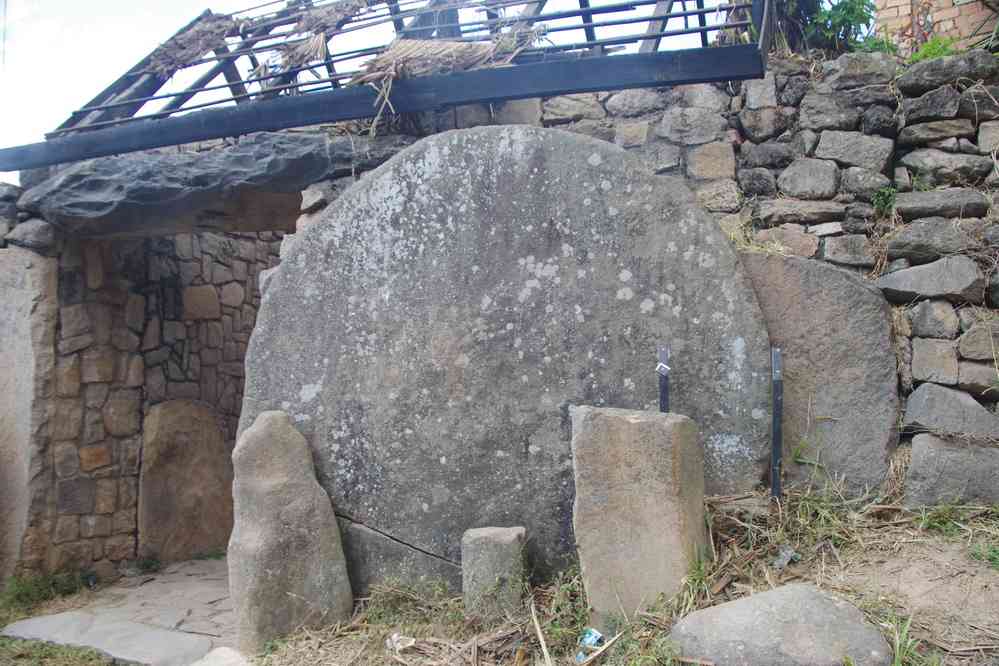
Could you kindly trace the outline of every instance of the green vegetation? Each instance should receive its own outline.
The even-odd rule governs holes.
[[[924,531],[939,533],[944,536],[953,537],[961,533],[962,528],[959,522],[962,518],[961,512],[956,505],[945,504],[934,507],[921,509],[916,521],[919,528]]]
[[[104,666],[112,662],[93,650],[69,647],[31,641],[24,641],[0,637],[0,664],[7,666]]]
[[[140,573],[146,574],[158,572],[163,567],[157,556],[147,556],[136,561],[136,565]]]
[[[222,548],[218,548],[194,555],[193,560],[220,560],[225,559],[227,554],[226,549]]]
[[[881,52],[894,56],[898,55],[898,46],[890,39],[884,36],[873,34],[864,38],[857,46],[857,51],[868,52]]]
[[[974,545],[970,553],[973,559],[983,562],[995,569],[999,571],[999,542],[991,543],[980,543]]]
[[[909,58],[910,64],[956,54],[960,51],[954,47],[957,39],[939,36],[933,36],[919,47]]]
[[[858,50],[870,35],[869,28],[873,21],[875,9],[873,0],[838,0],[827,6],[820,6],[811,24],[806,29],[810,46],[837,51]]]
[[[63,573],[51,575],[16,576],[9,578],[0,595],[0,626],[30,614],[39,604],[64,596],[75,594],[83,588],[83,578],[80,573]]]
[[[895,186],[889,186],[879,189],[872,198],[872,204],[878,217],[883,218],[890,217],[894,211],[897,192]]]

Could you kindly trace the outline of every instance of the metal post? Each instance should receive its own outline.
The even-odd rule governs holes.
[[[670,353],[670,349],[668,345],[663,346],[659,346],[657,350],[658,361],[656,369],[659,385],[659,404],[660,412],[665,413],[669,412],[669,376],[670,368],[668,364]]]
[[[770,474],[771,478],[771,494],[773,498],[779,499],[782,495],[782,481],[781,477],[782,463],[782,421],[783,393],[782,362],[781,349],[772,346],[771,352],[772,374],[772,444]]]

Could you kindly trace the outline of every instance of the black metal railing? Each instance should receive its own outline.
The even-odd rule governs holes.
[[[202,14],[71,116],[42,143],[0,150],[0,172],[111,154],[309,124],[374,117],[387,106],[395,113],[419,111],[445,106],[592,91],[762,77],[772,33],[770,0],[724,2],[708,0],[424,0],[289,0],[265,3],[231,15]],[[406,77],[406,62],[391,61],[397,44],[414,36],[430,41],[427,51],[460,52],[456,44],[483,45],[504,57],[467,66],[443,58],[439,71],[424,67],[424,75]],[[388,72],[380,80],[392,79],[391,89],[356,84],[370,81],[372,68],[387,59],[401,72]]]

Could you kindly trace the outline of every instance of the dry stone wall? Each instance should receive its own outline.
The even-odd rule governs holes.
[[[151,407],[164,401],[199,400],[198,414],[209,408],[225,437],[225,451],[214,463],[223,469],[203,472],[205,478],[231,479],[230,453],[233,447],[243,385],[242,360],[259,301],[257,280],[261,271],[275,264],[281,235],[269,232],[245,234],[209,233],[136,240],[66,240],[50,227],[41,239],[7,238],[11,247],[0,252],[24,254],[57,266],[57,292],[53,297],[52,340],[46,344],[54,359],[35,402],[51,416],[36,436],[30,459],[32,497],[18,559],[23,570],[92,569],[108,577],[136,558],[140,466],[142,457],[144,416]],[[180,479],[158,480],[162,485],[185,489],[196,499],[230,495],[227,488],[199,488]],[[231,523],[231,508],[215,528],[221,536],[205,543],[224,546]],[[50,225],[36,218],[17,225],[45,227]],[[170,553],[142,552],[142,557],[163,557]],[[51,260],[37,253],[56,255]]]
[[[912,464],[913,503],[960,498],[999,502],[995,484],[938,484],[934,460],[947,460],[946,469],[997,470],[994,453],[999,432],[996,357],[999,274],[995,269],[999,234],[990,194],[999,181],[991,155],[999,142],[999,87],[995,59],[978,51],[902,68],[883,54],[851,54],[823,64],[774,60],[764,80],[574,95],[458,108],[417,117],[415,125],[426,134],[483,124],[524,124],[558,128],[614,143],[636,156],[655,174],[682,176],[742,251],[797,258],[843,270],[878,289],[890,305],[891,345],[866,343],[852,356],[858,371],[876,352],[880,366],[895,361],[902,441],[927,430]],[[33,380],[35,405],[27,445],[28,490],[15,504],[26,505],[19,559],[23,567],[37,569],[95,565],[108,570],[136,556],[136,500],[144,413],[154,404],[175,400],[199,400],[214,409],[230,450],[242,404],[243,359],[259,306],[259,286],[277,262],[282,233],[195,233],[134,240],[67,240],[44,216],[66,221],[79,211],[69,189],[23,197],[19,188],[0,184],[0,244],[52,265],[56,282],[50,338],[37,338],[53,359]],[[285,144],[291,157],[270,172],[266,191],[279,194],[284,212],[296,195],[275,180],[296,177],[294,190],[305,186],[299,229],[318,218],[358,176],[412,141],[407,138],[310,140],[262,135],[232,154],[273,152]],[[225,158],[211,159],[207,170],[218,176],[216,189],[198,198],[180,226],[163,210],[150,218],[142,209],[159,205],[124,193],[107,209],[129,224],[155,220],[146,233],[174,233],[196,219],[238,229],[238,211],[211,222],[212,198],[254,186],[255,178],[226,179]],[[844,400],[879,403],[892,413],[891,388],[844,392]],[[898,432],[881,424],[869,461],[893,451]],[[829,358],[852,358],[827,345],[830,355],[809,354],[809,377],[818,378]],[[176,160],[163,163],[195,175],[201,162],[187,154]],[[59,181],[86,190],[87,170],[80,166]],[[785,422],[809,425],[811,403],[806,400]],[[134,184],[157,176],[138,165],[127,169]],[[762,305],[780,284],[755,284]],[[809,351],[808,337],[823,333],[806,329],[796,344]],[[113,181],[114,169],[93,173]],[[348,538],[348,550],[368,542]],[[852,340],[847,319],[843,344]],[[254,229],[269,222],[258,214]],[[87,217],[87,229],[101,222]]]
[[[824,464],[835,475],[852,475],[848,483],[856,492],[875,483],[899,440],[899,421],[904,444],[915,432],[930,431],[953,442],[969,467],[981,462],[997,474],[993,451],[999,436],[999,379],[994,322],[999,313],[999,229],[991,202],[999,177],[992,155],[999,143],[999,73],[994,57],[979,50],[904,67],[885,54],[850,54],[816,66],[806,61],[773,61],[764,80],[573,95],[509,102],[488,107],[463,107],[420,117],[418,124],[426,133],[485,124],[526,124],[559,128],[614,143],[643,158],[653,173],[685,176],[701,203],[744,251],[827,262],[878,289],[890,305],[891,335],[869,336],[886,325],[880,311],[857,331],[844,319],[843,348],[809,342],[822,332],[807,329],[808,316],[778,336],[791,339],[813,394],[834,356],[844,386],[823,397],[835,405],[835,413],[814,412],[814,400],[800,397],[786,406],[785,432],[800,436],[787,443],[789,457]],[[849,279],[824,280],[822,271],[801,269],[777,259],[783,273],[804,275],[801,292],[839,290]],[[866,435],[863,426],[838,423],[854,403],[880,406],[864,411],[878,449],[854,455]],[[345,182],[333,181],[310,187],[316,208],[335,198]],[[756,285],[763,306],[781,307],[782,296],[768,300],[766,292],[786,287],[762,279]],[[898,375],[897,389],[873,378],[894,365]],[[811,477],[817,467],[792,468],[793,477]],[[836,321],[836,308],[829,305],[818,319]],[[299,220],[300,228],[320,216],[314,210]],[[837,447],[830,460],[822,459],[822,450]],[[849,376],[866,378],[850,387]],[[999,500],[997,491],[979,500]],[[859,298],[863,286],[848,287]],[[858,460],[870,463],[858,474]],[[930,458],[918,455],[917,466]]]

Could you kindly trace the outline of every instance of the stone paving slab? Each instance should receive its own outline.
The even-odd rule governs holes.
[[[128,578],[99,592],[94,602],[78,610],[27,619],[7,626],[1,634],[10,637],[92,648],[124,662],[156,666],[189,666],[216,648],[235,645],[235,630],[228,588],[227,565],[224,559],[174,563],[158,573]]]

